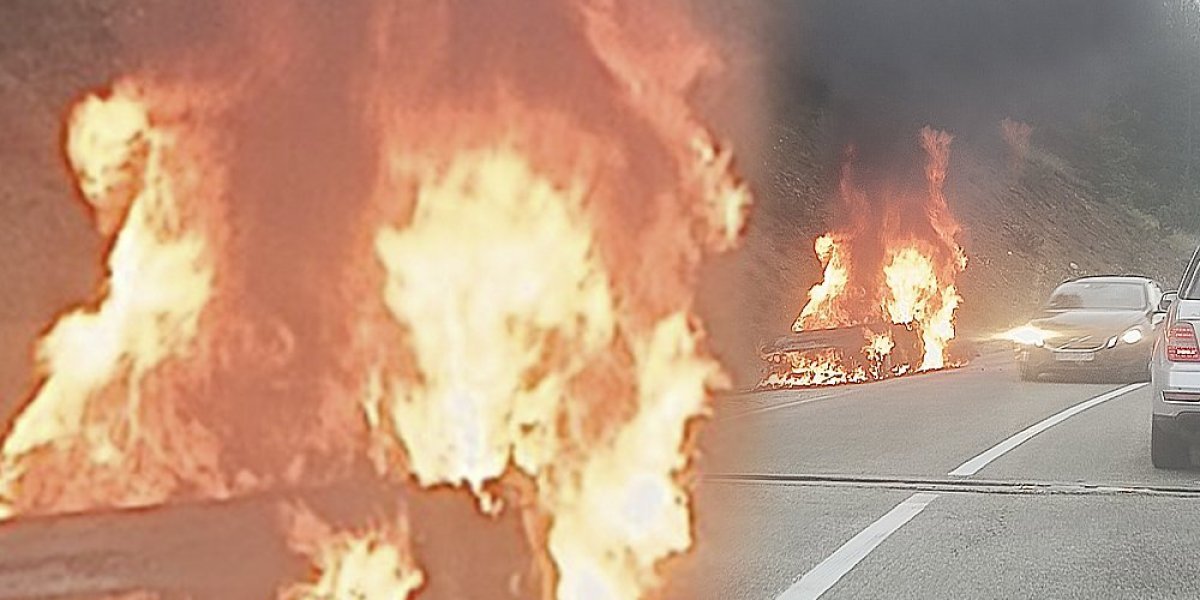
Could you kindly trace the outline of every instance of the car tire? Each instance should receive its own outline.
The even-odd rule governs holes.
[[[1190,466],[1189,445],[1181,438],[1165,430],[1157,424],[1152,424],[1151,437],[1151,457],[1154,467],[1160,469],[1180,469]]]

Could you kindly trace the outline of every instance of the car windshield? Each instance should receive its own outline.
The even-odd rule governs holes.
[[[1130,283],[1092,283],[1074,282],[1060,286],[1054,291],[1046,307],[1051,310],[1136,310],[1145,308],[1147,303],[1146,296],[1141,285]]]

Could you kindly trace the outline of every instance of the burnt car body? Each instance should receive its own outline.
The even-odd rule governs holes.
[[[1146,277],[1133,276],[1082,277],[1060,284],[1053,292],[1040,313],[1012,337],[1018,344],[1017,356],[1022,379],[1035,380],[1046,374],[1069,375],[1089,375],[1138,381],[1147,380],[1155,336],[1163,318],[1158,308],[1163,295],[1162,287]]]
[[[849,377],[845,380],[813,381],[815,385],[882,379],[911,370],[921,363],[921,342],[919,334],[908,325],[888,323],[870,323],[843,327],[793,332],[760,345],[759,353],[764,365],[760,381],[785,381],[797,373],[797,369],[808,360],[830,359]],[[879,336],[886,336],[893,344],[888,352],[872,357],[866,349],[871,340]]]

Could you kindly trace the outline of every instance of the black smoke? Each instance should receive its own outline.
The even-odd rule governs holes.
[[[770,37],[771,77],[771,110],[782,120],[792,119],[798,110],[816,110],[829,121],[834,138],[857,145],[862,162],[878,165],[913,152],[915,131],[926,124],[952,131],[961,138],[996,137],[997,123],[1006,117],[1039,124],[1065,124],[1144,83],[1145,68],[1163,56],[1161,45],[1166,10],[1161,3],[1120,0],[1008,0],[1001,2],[966,2],[954,0],[812,0],[777,6]]]

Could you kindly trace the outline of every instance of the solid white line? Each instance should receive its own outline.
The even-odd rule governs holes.
[[[1100,404],[1141,388],[1149,384],[1143,382],[1128,385],[1072,406],[1019,432],[966,462],[949,473],[950,476],[968,477],[975,474],[987,465],[1001,456],[1044,431],[1080,413]]]
[[[889,536],[917,515],[939,495],[934,493],[922,492],[914,494],[852,538],[810,571],[777,598],[777,600],[815,600],[827,591]]]
[[[856,535],[785,591],[777,600],[816,600],[832,587],[889,536],[921,512],[939,494],[928,492],[922,492],[913,495]],[[1072,406],[1017,433],[951,471],[950,476],[964,477],[973,475],[999,457],[1046,430],[1093,407],[1148,385],[1143,382],[1125,386]],[[813,398],[798,403],[818,400],[823,398]]]

